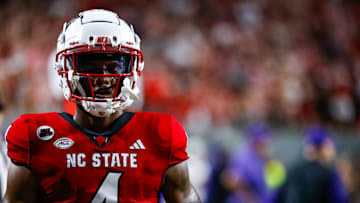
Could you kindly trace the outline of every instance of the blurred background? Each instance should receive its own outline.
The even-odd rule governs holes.
[[[352,202],[360,202],[360,153],[359,148],[360,112],[360,2],[356,0],[152,0],[76,0],[0,0],[0,93],[3,104],[3,130],[21,114],[54,111],[64,111],[64,103],[61,90],[57,89],[57,80],[52,61],[58,35],[64,22],[69,20],[80,11],[95,8],[103,8],[113,10],[135,27],[142,40],[142,51],[145,57],[145,67],[143,77],[143,101],[137,105],[137,110],[165,112],[170,113],[184,126],[189,135],[190,173],[193,182],[205,202],[210,202],[221,183],[214,176],[226,167],[238,149],[246,144],[248,135],[245,130],[249,124],[260,122],[267,125],[271,134],[268,153],[287,170],[301,157],[305,130],[316,123],[327,129],[333,137],[336,148],[336,158],[333,165],[339,172]],[[227,195],[228,186],[224,188],[223,196]],[[215,191],[210,192],[216,184]]]

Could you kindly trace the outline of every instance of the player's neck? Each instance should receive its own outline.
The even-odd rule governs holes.
[[[110,116],[105,118],[101,117],[95,117],[86,112],[81,108],[77,106],[75,114],[73,119],[76,122],[82,127],[92,131],[95,132],[99,132],[97,133],[103,132],[116,120],[123,114],[123,111],[118,111],[113,114]]]

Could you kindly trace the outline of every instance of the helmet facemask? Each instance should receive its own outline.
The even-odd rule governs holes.
[[[64,63],[62,67],[58,72],[62,79],[62,84],[68,92],[69,100],[75,101],[81,104],[85,110],[94,116],[99,117],[107,117],[118,110],[126,108],[132,104],[133,100],[139,99],[137,95],[139,91],[135,84],[138,76],[141,74],[139,62],[143,57],[141,51],[128,47],[119,45],[115,50],[110,44],[101,43],[103,44],[96,44],[92,49],[87,45],[77,47],[58,53],[57,57],[62,58]]]
[[[70,66],[70,70],[74,71],[73,78],[73,83],[71,89],[77,99],[103,102],[108,99],[113,99],[114,102],[122,99],[119,97],[125,76],[131,76],[131,70],[133,62],[129,54],[115,53],[98,53],[90,52],[88,53],[82,53],[66,56],[66,61]]]

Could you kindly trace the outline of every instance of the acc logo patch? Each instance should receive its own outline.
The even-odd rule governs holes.
[[[42,140],[45,141],[51,140],[54,137],[55,133],[53,128],[49,126],[44,125],[39,127],[38,126],[37,133],[37,137]]]
[[[55,147],[56,147],[60,149],[67,149],[71,147],[74,143],[74,141],[72,139],[65,137],[57,139],[54,143],[53,143]]]

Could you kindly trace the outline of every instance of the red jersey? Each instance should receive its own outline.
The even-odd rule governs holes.
[[[178,122],[170,114],[150,113],[132,113],[126,112],[103,133],[96,133],[83,128],[75,122],[70,114],[62,113],[29,114],[23,115],[13,122],[7,133],[8,155],[15,164],[27,166],[32,170],[41,185],[42,194],[41,202],[152,202],[158,202],[159,191],[163,182],[164,173],[168,167],[188,159],[186,151],[187,139],[186,133]]]

